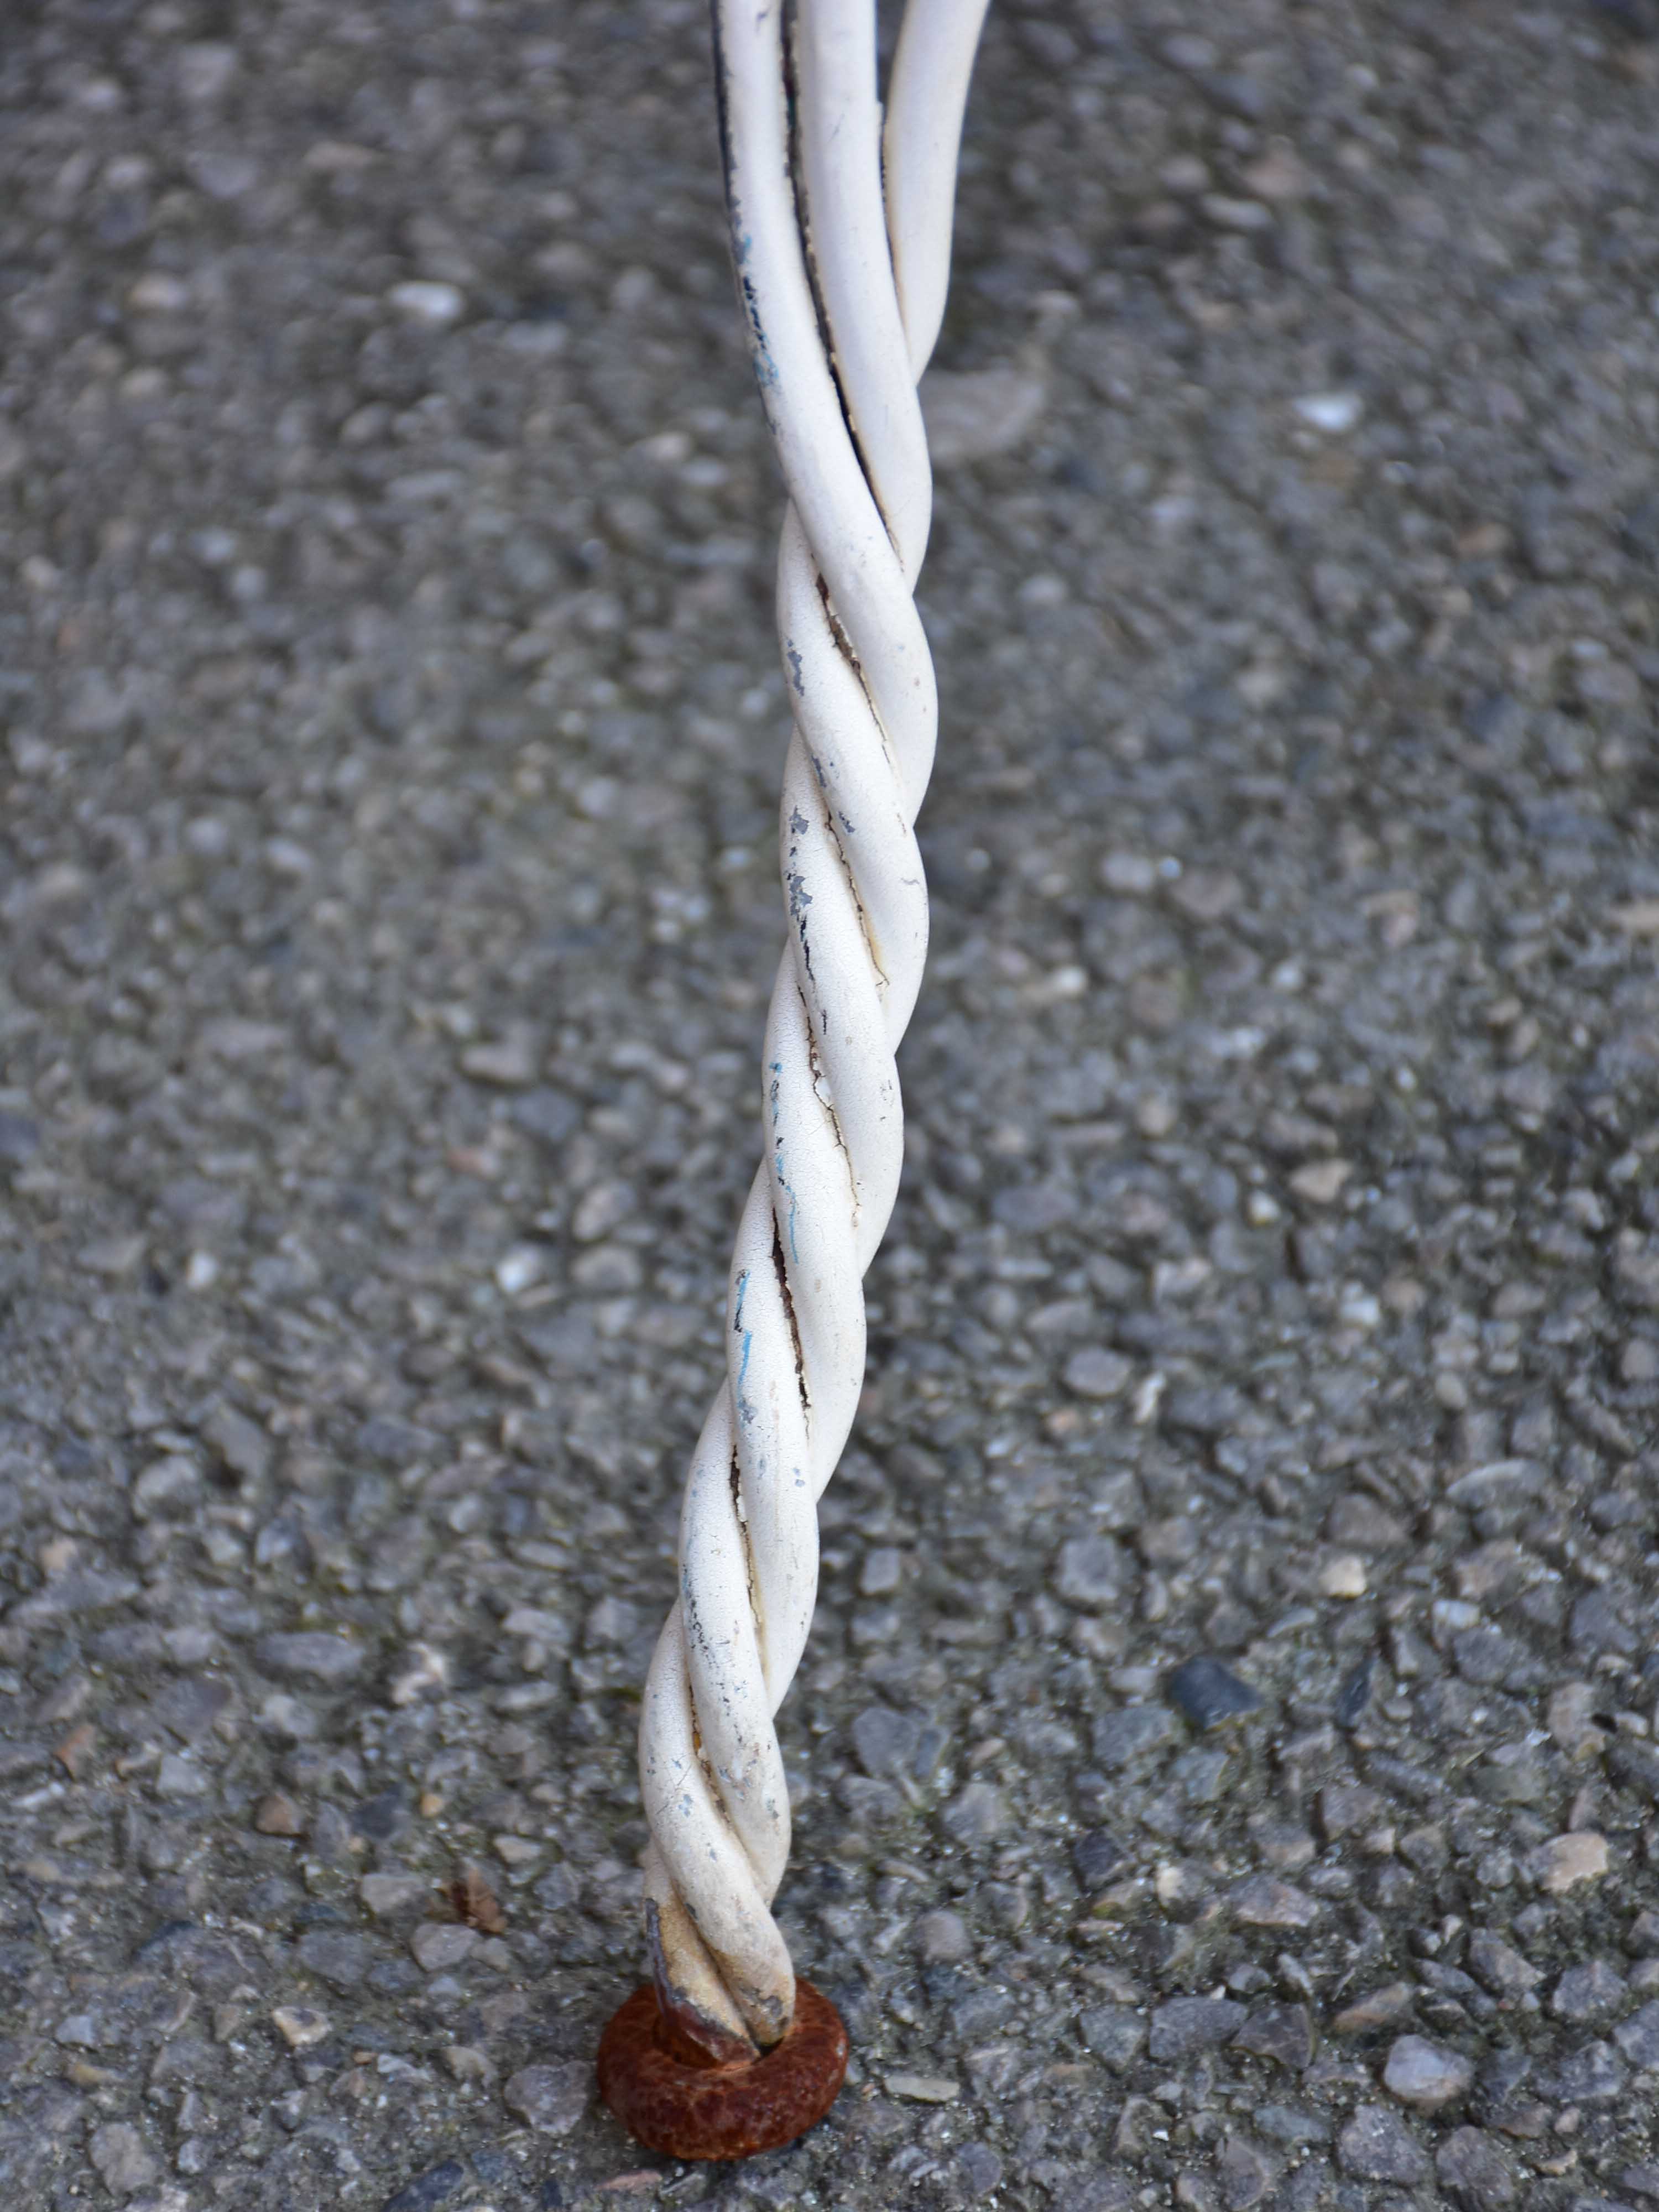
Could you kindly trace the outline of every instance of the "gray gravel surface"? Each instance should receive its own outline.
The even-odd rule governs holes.
[[[1659,20],[1644,6],[1153,1],[994,10],[968,133],[957,278],[933,401],[945,469],[924,598],[942,669],[945,741],[925,823],[937,947],[905,1060],[912,1158],[872,1291],[872,1364],[857,1445],[825,1501],[823,1600],[784,1731],[800,1808],[787,1930],[854,2033],[852,2086],[805,2144],[742,2169],[678,2169],[630,2147],[592,2099],[597,2032],[636,1977],[637,1686],[672,1585],[676,1492],[718,1364],[725,1253],[757,1147],[757,1034],[780,931],[770,851],[786,714],[768,616],[778,501],[724,264],[702,13],[689,3],[23,0],[0,31],[0,2183],[19,2209],[122,2202],[137,2212],[672,2203],[1638,2212],[1659,2202]]]

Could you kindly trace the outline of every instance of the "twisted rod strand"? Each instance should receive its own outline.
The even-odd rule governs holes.
[[[773,1718],[800,1662],[816,1600],[818,1498],[842,1452],[861,1387],[866,1354],[862,1278],[887,1226],[902,1170],[902,1125],[895,1054],[920,990],[928,930],[926,888],[913,826],[931,771],[938,715],[931,661],[912,594],[929,532],[931,477],[916,386],[944,312],[957,147],[985,0],[909,0],[893,66],[885,135],[878,97],[874,0],[799,0],[787,23],[781,0],[715,0],[715,46],[733,257],[760,395],[789,494],[778,560],[778,628],[793,718],[781,805],[781,867],[790,932],[769,1005],[763,1069],[766,1152],[739,1223],[728,1286],[726,1377],[705,1423],[688,1476],[681,1522],[679,1592],[647,1674],[640,1739],[641,1788],[652,1837],[645,1867],[647,1923],[660,2006],[677,2028],[718,2060],[750,2057],[782,2039],[793,2014],[793,1971],[770,1907],[789,1854],[790,1801]]]

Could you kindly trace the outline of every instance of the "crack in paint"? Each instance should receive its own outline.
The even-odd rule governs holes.
[[[833,1086],[823,1066],[817,1042],[809,1026],[807,1035],[808,1060],[814,1092],[828,1117],[833,1139],[842,1157],[848,1174],[854,1226],[856,1230],[861,1209],[858,1180],[852,1156],[835,1102]]]
[[[793,1350],[798,1389],[803,1413],[810,1416],[811,1397],[805,1375],[804,1357],[799,1324],[784,1259],[781,1239],[775,1214],[774,1222],[773,1263]]]
[[[746,1424],[753,1422],[756,1410],[743,1393],[752,1351],[754,1330],[744,1328],[743,1310],[750,1273],[746,1268],[738,1276],[732,1332],[742,1336],[742,1350],[738,1375],[733,1384],[733,1395],[739,1418]]]

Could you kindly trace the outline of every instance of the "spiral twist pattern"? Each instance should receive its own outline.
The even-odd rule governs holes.
[[[957,149],[984,0],[910,0],[891,74],[884,139],[878,101],[873,0],[798,0],[787,25],[781,5],[715,0],[716,52],[733,255],[757,379],[789,495],[778,564],[778,624],[793,719],[781,802],[781,858],[790,935],[770,1001],[763,1070],[766,1154],[742,1214],[728,1285],[726,1379],[706,1420],[688,1476],[681,1525],[679,1595],[658,1644],[645,1690],[639,1760],[652,1840],[646,1859],[647,1917],[659,2002],[676,2028],[718,2060],[753,2056],[789,2029],[795,1991],[788,1952],[769,1909],[789,1855],[790,1801],[773,1718],[799,1663],[813,1613],[817,1571],[817,1502],[842,1452],[862,1384],[866,1344],[862,1278],[888,1224],[902,1170],[902,1123],[895,1056],[920,989],[928,929],[925,882],[913,826],[931,771],[938,714],[931,660],[912,595],[929,530],[931,479],[916,386],[943,314]]]

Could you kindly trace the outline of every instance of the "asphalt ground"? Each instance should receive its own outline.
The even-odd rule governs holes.
[[[940,665],[944,740],[922,830],[936,915],[931,974],[903,1057],[911,1159],[871,1293],[870,1379],[854,1448],[824,1502],[824,1583],[811,1650],[782,1720],[799,1816],[783,1910],[798,1960],[846,2014],[854,2075],[830,2120],[798,2148],[740,2168],[682,2169],[631,2147],[592,2098],[598,2030],[637,1977],[635,1716],[644,1656],[671,1595],[677,1489],[718,1367],[727,1239],[757,1155],[759,1023],[781,934],[771,853],[787,713],[769,614],[779,497],[730,295],[702,13],[690,4],[18,4],[0,25],[0,2183],[19,2209],[673,2204],[1640,2212],[1659,2201],[1659,20],[1641,4],[997,5],[969,112],[925,609]]]

